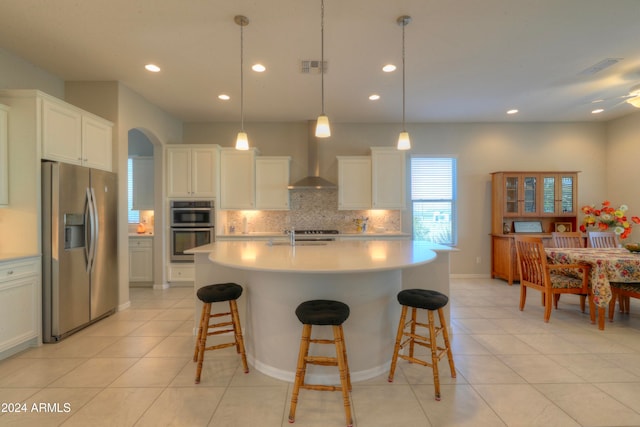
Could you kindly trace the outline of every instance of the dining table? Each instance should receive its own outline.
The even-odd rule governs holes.
[[[612,299],[611,282],[632,283],[640,283],[640,253],[631,252],[625,248],[589,248],[545,248],[548,260],[555,264],[571,264],[580,263],[587,264],[591,267],[590,274],[590,283],[594,303],[598,311],[598,328],[604,331],[605,319],[605,311]]]

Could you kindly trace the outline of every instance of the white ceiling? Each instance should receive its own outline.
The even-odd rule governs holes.
[[[325,111],[333,122],[400,122],[402,109],[402,69],[388,75],[380,70],[386,62],[401,64],[402,27],[395,22],[400,15],[409,14],[413,21],[406,28],[406,122],[571,121],[605,120],[638,111],[618,98],[640,83],[640,0],[325,0],[325,59],[329,62],[325,80]],[[314,119],[321,110],[320,74],[301,74],[300,60],[320,60],[320,0],[2,0],[0,6],[0,46],[68,81],[106,81],[117,80],[183,121],[240,121],[240,27],[234,23],[234,15],[246,15],[251,23],[244,29],[245,63],[245,121],[297,121]],[[607,58],[623,58],[619,63],[592,75],[582,71]],[[599,115],[591,115],[593,99],[614,98],[602,104],[607,110]],[[152,75],[142,67],[151,61],[162,67],[162,73]],[[254,73],[248,66],[259,61],[268,67],[263,74]],[[232,101],[222,102],[216,97],[223,92],[232,96]],[[376,103],[367,99],[374,91],[382,97]],[[511,117],[504,112],[517,107],[521,113]]]

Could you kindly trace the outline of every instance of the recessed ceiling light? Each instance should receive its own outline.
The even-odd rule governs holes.
[[[259,64],[255,64],[252,66],[252,70],[256,72],[263,72],[267,69],[266,68],[264,65],[257,63]]]
[[[378,100],[380,99],[380,95],[376,94],[373,94],[369,96],[369,100]]]
[[[151,72],[158,72],[160,71],[160,67],[154,64],[147,64],[146,66],[145,64],[145,69]]]
[[[507,114],[511,115],[514,114],[516,114],[520,111],[517,109],[511,109],[507,111]]]
[[[599,108],[601,109],[596,109],[591,112],[593,114],[598,114],[603,112],[605,110],[603,109]]]
[[[225,101],[230,99],[230,96],[226,94],[221,94],[217,97],[221,100],[225,100]]]
[[[388,65],[384,65],[382,69],[385,72],[392,72],[396,70],[396,66],[392,64],[386,64]]]

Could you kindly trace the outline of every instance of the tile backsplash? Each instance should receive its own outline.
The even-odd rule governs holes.
[[[338,191],[333,189],[325,189],[321,190],[290,190],[290,211],[271,211],[267,210],[251,211],[220,211],[217,234],[228,233],[231,223],[235,226],[236,233],[243,232],[244,219],[246,216],[247,232],[281,232],[292,227],[299,229],[335,229],[343,233],[357,232],[355,220],[361,218],[368,218],[368,230],[373,231],[380,228],[386,231],[401,231],[401,210],[338,210]]]

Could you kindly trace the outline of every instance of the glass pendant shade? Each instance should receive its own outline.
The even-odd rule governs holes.
[[[409,134],[407,131],[404,131],[400,132],[397,144],[397,149],[400,150],[408,150],[411,148],[411,144]]]
[[[249,149],[248,138],[246,132],[240,131],[237,135],[236,143],[235,148],[237,150],[247,150]]]
[[[322,138],[330,137],[331,133],[329,121],[328,116],[324,115],[320,115],[317,120],[315,133],[315,137]]]

